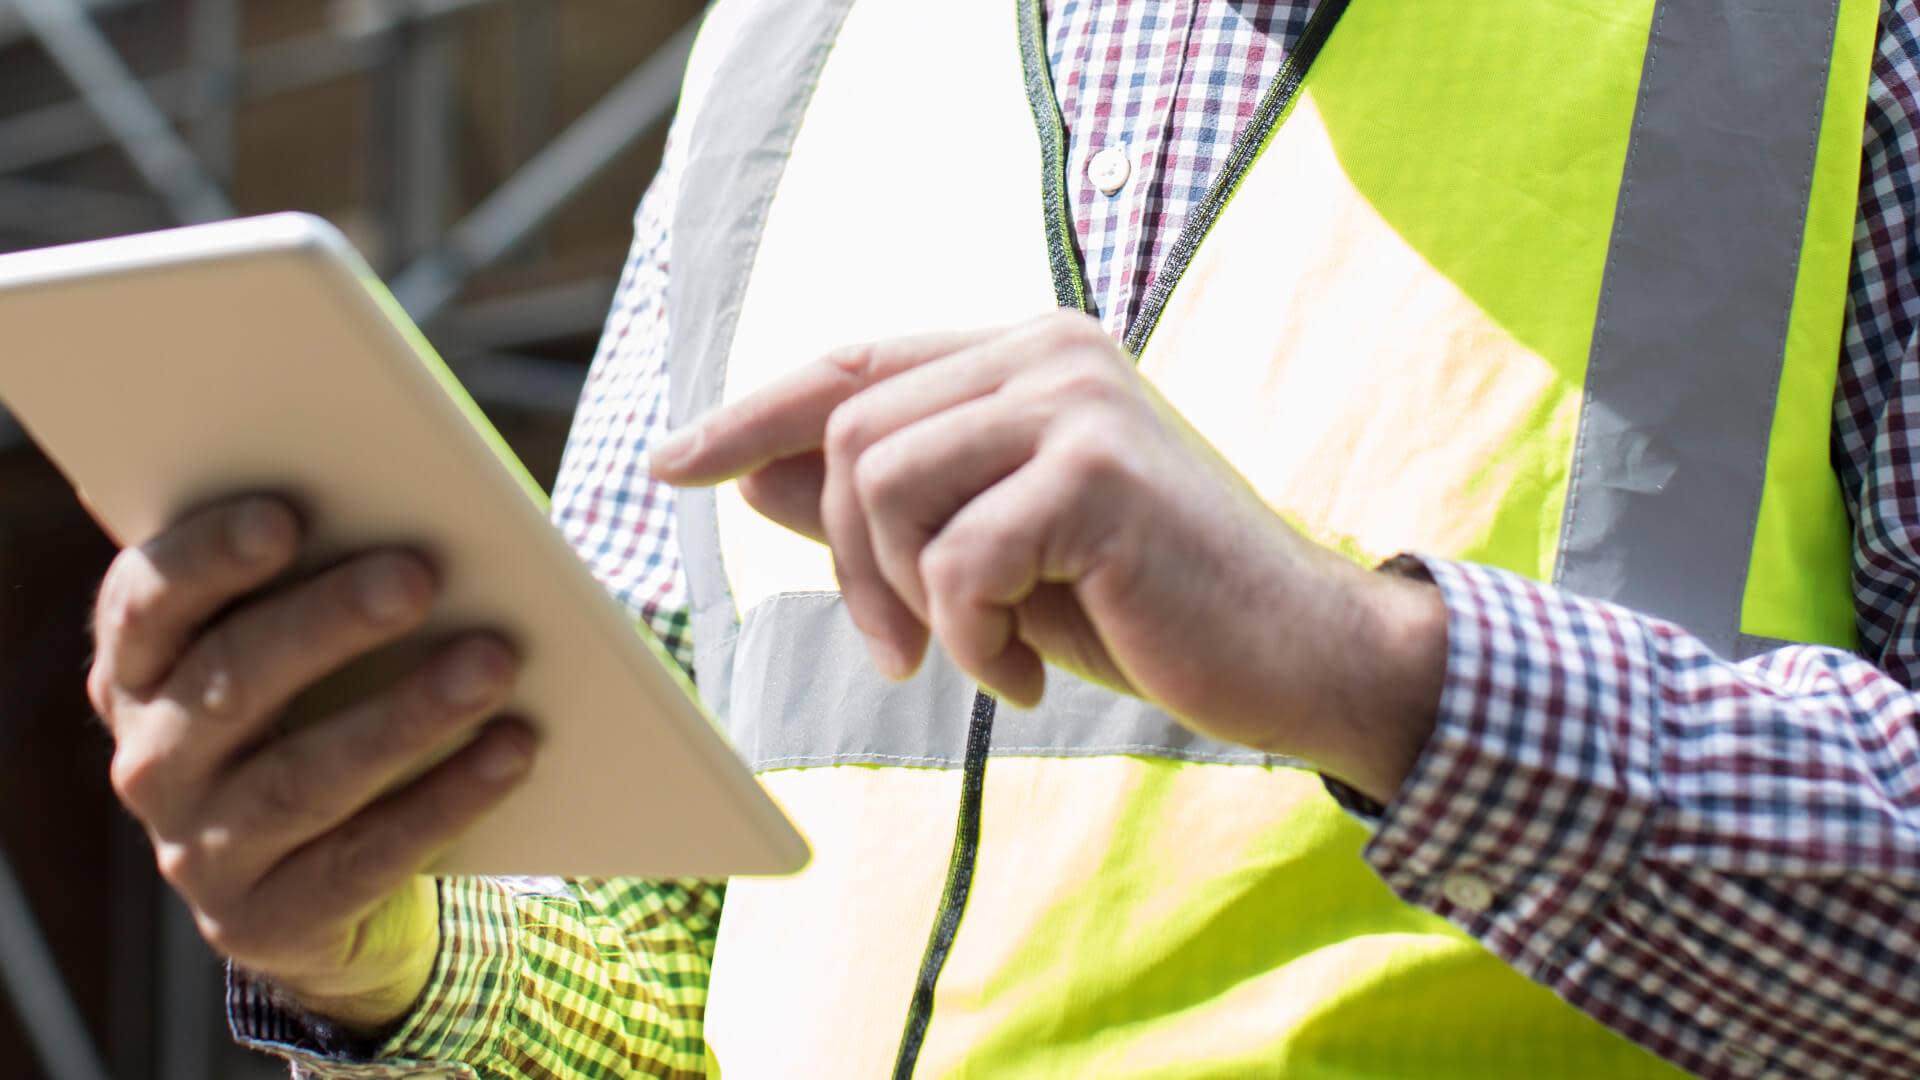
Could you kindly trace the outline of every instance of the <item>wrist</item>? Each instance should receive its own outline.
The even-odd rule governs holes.
[[[408,1016],[432,978],[440,946],[438,891],[434,878],[417,876],[359,928],[350,946],[351,954],[342,968],[325,976],[274,979],[292,1005],[354,1034],[365,1035],[391,1030]]]
[[[1350,622],[1351,635],[1329,665],[1335,674],[1322,715],[1326,717],[1325,744],[1310,760],[1318,767],[1383,805],[1391,802],[1412,771],[1434,728],[1447,667],[1447,611],[1440,591],[1417,562],[1396,559],[1375,572],[1360,571],[1350,591],[1356,617]]]

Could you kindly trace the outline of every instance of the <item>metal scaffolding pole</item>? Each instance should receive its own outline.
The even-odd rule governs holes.
[[[200,222],[233,216],[233,210],[220,187],[168,123],[167,117],[148,95],[77,0],[11,0],[14,9],[129,156],[146,182],[164,198],[181,222]]]
[[[247,50],[226,78],[228,94],[237,100],[270,97],[362,73],[384,61],[388,53],[379,33],[367,30],[367,26],[384,27],[396,16],[380,8],[370,24],[354,13],[337,29]],[[102,125],[87,101],[47,106],[0,120],[0,174],[15,172],[109,144],[116,135]],[[219,87],[219,76],[210,82],[204,62],[228,32],[220,4],[237,4],[237,0],[204,0],[213,10],[196,7],[191,35],[197,58],[192,66],[139,80],[142,90],[165,115],[194,121]],[[416,3],[401,12],[412,20],[445,19],[497,0],[444,0],[434,4]],[[0,23],[0,44],[6,44],[5,30],[23,30],[6,5],[14,0],[0,0],[0,19],[11,18],[15,24]],[[218,157],[208,156],[213,173],[222,175]],[[91,6],[103,6],[108,0],[92,0]]]
[[[165,225],[165,212],[150,196],[61,185],[0,175],[0,229],[58,240],[74,240],[71,222],[86,221],[99,234],[139,232]]]
[[[673,108],[698,21],[684,27],[527,164],[490,195],[452,230],[448,243],[440,251],[416,260],[394,280],[392,291],[417,322],[427,323],[451,301],[469,275],[494,263],[555,212],[567,199]]]
[[[189,15],[190,66],[194,72],[195,90],[189,134],[194,149],[210,174],[221,183],[230,183],[232,175],[240,40],[240,0],[193,0]]]
[[[508,98],[503,116],[509,169],[516,169],[533,159],[554,135],[559,113],[558,100],[560,38],[559,13],[551,0],[509,0],[507,14],[511,28],[506,63],[508,83],[515,91]],[[541,253],[538,241],[522,244],[515,259],[524,263],[537,262]]]
[[[4,852],[0,850],[0,974],[24,1030],[51,1080],[110,1080],[39,930],[25,895]]]
[[[30,35],[30,31],[19,16],[12,13],[9,5],[0,4],[0,47],[12,45],[22,38]],[[91,11],[97,11],[126,6],[135,0],[80,0],[84,7]]]
[[[557,120],[560,40],[559,13],[549,0],[510,0],[507,14],[512,28],[506,61],[507,78],[514,91],[507,102],[505,115],[506,145],[515,168],[533,158],[552,138]]]
[[[205,945],[186,906],[171,889],[161,889],[160,927],[156,1080],[201,1080],[212,1076],[215,1040],[222,1014],[218,963]]]
[[[387,54],[379,39],[340,38],[330,33],[317,33],[251,50],[240,59],[233,88],[242,101],[270,97],[361,74],[381,63]],[[0,120],[0,174],[16,172],[110,144],[114,138],[84,101],[45,106]],[[154,104],[170,116],[191,120],[201,99],[196,93],[200,75],[190,68],[157,74],[140,83]]]
[[[397,251],[408,261],[437,248],[443,241],[451,217],[450,197],[454,184],[454,159],[456,154],[455,47],[444,22],[405,23],[397,32],[403,41],[397,75],[399,84],[398,137],[395,153],[398,222]]]
[[[333,21],[339,32],[350,35],[369,36],[385,33],[401,23],[411,21],[437,20],[492,3],[497,0],[337,0],[333,6]]]

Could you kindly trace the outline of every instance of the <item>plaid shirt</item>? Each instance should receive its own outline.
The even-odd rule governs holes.
[[[1383,810],[1365,857],[1403,899],[1446,916],[1525,974],[1681,1067],[1709,1076],[1920,1076],[1920,757],[1914,686],[1920,667],[1920,493],[1913,481],[1920,441],[1920,250],[1916,120],[1920,118],[1920,0],[1885,0],[1866,123],[1854,268],[1833,418],[1833,462],[1857,528],[1853,577],[1863,655],[1796,646],[1734,665],[1672,626],[1485,567],[1421,558],[1449,607],[1449,660],[1436,733],[1394,805]],[[402,1062],[473,1062],[449,1073],[520,1078],[704,1073],[700,1016],[722,888],[688,883],[446,880],[442,885],[447,943],[422,1004],[381,1049],[388,1064],[349,1064],[323,1029],[277,1010],[259,986],[238,978],[230,1004],[237,1034],[325,1077],[415,1075]],[[1050,53],[1067,128],[1076,226],[1098,312],[1117,335],[1134,312],[1171,240],[1311,13],[1311,1],[1049,0]],[[641,203],[633,248],[556,487],[556,520],[600,577],[686,661],[691,657],[671,491],[650,481],[643,447],[666,429],[665,288],[675,176],[667,169]],[[1105,147],[1124,148],[1128,181],[1110,196],[1087,180],[1090,158]]]

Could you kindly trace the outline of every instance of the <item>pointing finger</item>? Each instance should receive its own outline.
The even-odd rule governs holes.
[[[826,542],[827,536],[822,518],[821,502],[825,481],[825,462],[822,453],[815,451],[777,460],[761,469],[742,476],[739,482],[739,493],[757,512],[788,529],[818,542]]]
[[[808,365],[788,377],[689,424],[652,449],[651,462],[655,477],[678,486],[714,484],[756,470],[773,461],[819,449],[828,417],[844,401],[873,384],[934,359],[989,341],[1004,331],[996,328],[904,338],[839,350]]]

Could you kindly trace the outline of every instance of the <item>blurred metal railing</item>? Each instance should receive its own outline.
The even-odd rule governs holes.
[[[33,34],[80,92],[80,98],[0,118],[0,227],[9,224],[8,205],[22,232],[70,221],[97,221],[99,236],[231,215],[223,182],[230,174],[235,110],[243,103],[292,92],[352,74],[371,74],[380,100],[373,114],[389,128],[374,135],[373,211],[385,241],[378,261],[405,307],[439,340],[435,319],[459,316],[455,304],[466,282],[517,250],[594,177],[672,112],[695,27],[689,22],[567,128],[534,149],[532,136],[543,135],[526,102],[517,102],[512,137],[528,153],[524,164],[459,222],[448,221],[450,178],[458,149],[452,138],[453,17],[503,0],[336,0],[327,30],[252,49],[241,49],[239,0],[188,0],[188,64],[140,79],[112,51],[83,0],[0,0],[0,17]],[[10,175],[105,146],[118,144],[160,202],[151,211],[141,196],[20,179]],[[572,333],[591,333],[603,313],[584,313],[569,294],[543,286],[564,308],[540,312],[536,295],[519,305],[529,334],[553,331],[564,316]],[[513,335],[496,326],[490,349],[468,351],[493,368],[542,363],[514,353]],[[551,0],[509,0],[524,37],[550,16]],[[555,397],[548,389],[525,401],[507,399],[500,404],[548,410]],[[518,72],[529,85],[545,88],[553,82],[551,69]],[[503,380],[493,389],[511,396],[514,385],[552,385],[549,378]],[[20,440],[18,428],[0,419],[0,451]]]
[[[110,1080],[34,917],[25,895],[4,851],[0,851],[0,979],[50,1080]]]
[[[672,111],[694,31],[688,23],[561,132],[548,130],[554,70],[536,46],[551,42],[552,0],[335,0],[327,29],[260,47],[244,47],[242,0],[165,0],[183,13],[183,53],[174,69],[138,75],[95,20],[164,0],[0,0],[0,48],[20,48],[31,37],[75,90],[75,98],[0,116],[0,230],[59,242],[231,216],[236,112],[247,104],[356,74],[372,78],[376,116],[392,126],[372,132],[373,211],[396,294],[452,359],[480,400],[560,416],[572,408],[582,369],[525,355],[524,344],[593,331],[603,317],[614,283],[603,274],[457,304],[468,280],[518,250],[580,190]],[[520,167],[460,221],[451,220],[449,191],[459,148],[454,137],[455,16],[502,3],[512,7],[516,34],[515,75],[538,90],[510,104],[509,135]],[[0,979],[51,1080],[107,1080],[108,1075],[5,856],[0,849]],[[206,1080],[219,1021],[219,1000],[207,992],[213,968],[184,911],[169,894],[152,918],[153,1050],[140,1075],[160,1080]],[[123,152],[146,191],[107,190],[23,175],[111,145]],[[0,454],[24,441],[22,429],[0,408]],[[73,222],[87,222],[93,231],[75,236]]]

